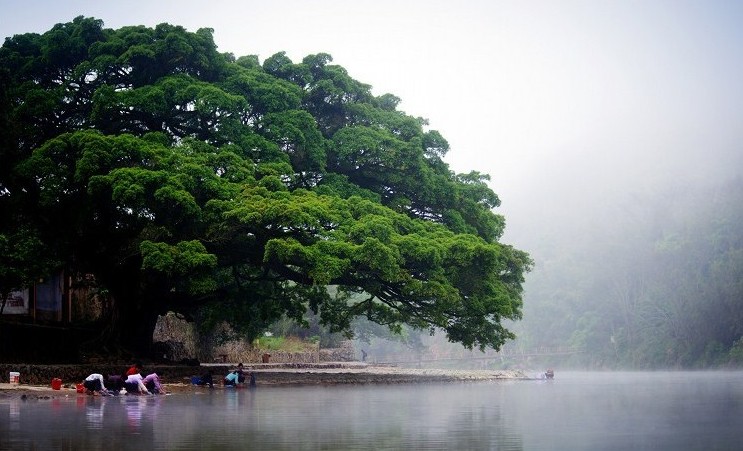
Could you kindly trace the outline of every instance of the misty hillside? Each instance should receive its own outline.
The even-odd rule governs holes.
[[[586,221],[572,221],[572,232],[555,223],[554,234],[542,236],[530,251],[536,262],[535,269],[527,277],[524,320],[512,326],[519,337],[514,345],[526,348],[541,346],[571,346],[586,350],[562,364],[595,368],[626,368],[709,367],[743,362],[743,178],[725,181],[713,181],[704,186],[682,185],[640,195],[616,196],[621,200],[603,206],[602,211],[589,213]]]

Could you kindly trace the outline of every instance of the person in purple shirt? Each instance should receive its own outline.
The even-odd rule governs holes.
[[[151,393],[156,394],[166,394],[165,390],[161,384],[159,376],[155,373],[151,373],[142,379],[144,384]]]
[[[125,385],[125,381],[127,377],[123,375],[109,375],[106,379],[104,383],[105,387],[111,394],[118,395]]]

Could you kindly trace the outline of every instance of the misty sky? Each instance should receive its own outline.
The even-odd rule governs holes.
[[[500,195],[508,226],[505,241],[530,250],[528,233],[567,218],[585,218],[625,193],[639,195],[671,185],[686,185],[742,173],[743,163],[743,1],[491,1],[381,0],[251,1],[131,1],[123,2],[0,0],[0,34],[4,37],[27,32],[40,33],[80,15],[102,19],[107,28],[168,22],[194,31],[203,27],[213,28],[218,50],[238,56],[256,54],[262,60],[281,50],[297,63],[308,54],[327,52],[357,80],[372,85],[376,96],[389,92],[403,99],[399,108],[412,116],[424,117],[451,142],[448,162],[457,173],[475,170],[492,175],[492,188]]]

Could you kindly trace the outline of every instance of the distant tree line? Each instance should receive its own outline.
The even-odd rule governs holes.
[[[707,186],[686,186],[625,200],[623,204],[607,206],[602,220],[574,232],[572,241],[553,241],[535,254],[536,264],[526,287],[525,320],[514,327],[523,346],[571,345],[587,351],[561,363],[597,368],[700,368],[743,365],[743,178],[729,180],[716,180]]]

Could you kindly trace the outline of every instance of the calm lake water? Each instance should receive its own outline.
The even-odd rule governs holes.
[[[0,448],[18,450],[216,449],[307,450],[610,450],[743,450],[743,372],[557,372],[553,381],[512,381],[398,385],[263,387],[252,389],[216,389],[199,394],[178,394],[156,397],[127,396],[106,398],[71,395],[67,398],[43,400],[0,399]]]

